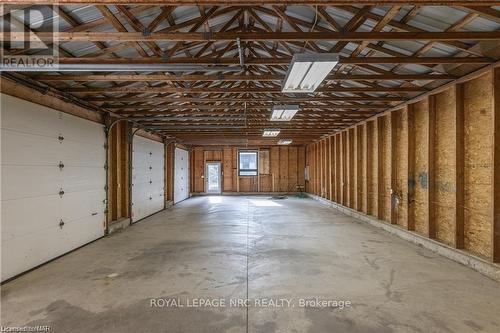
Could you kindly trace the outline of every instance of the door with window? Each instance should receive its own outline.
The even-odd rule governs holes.
[[[206,162],[206,193],[222,193],[222,185],[221,181],[222,177],[221,172],[221,162]]]

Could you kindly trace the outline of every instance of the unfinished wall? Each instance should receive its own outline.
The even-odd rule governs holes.
[[[414,230],[419,233],[428,236],[429,230],[427,222],[429,218],[428,209],[428,196],[427,194],[429,186],[428,177],[429,166],[428,161],[429,147],[427,143],[429,132],[429,101],[425,99],[412,105],[413,119],[413,132],[409,139],[413,141],[413,158],[414,162],[412,171],[409,175],[409,182],[413,188],[413,196],[409,204],[414,206],[412,210],[413,216]]]
[[[484,256],[492,256],[491,235],[492,231],[491,220],[491,214],[493,202],[493,154],[488,152],[493,152],[493,123],[494,119],[493,98],[492,73],[463,84],[464,140],[464,209],[464,248]]]
[[[129,165],[129,143],[130,127],[127,122],[118,122],[113,127],[108,135],[108,166],[109,170],[108,175],[108,199],[111,204],[108,208],[107,217],[108,224],[130,217],[129,206]]]
[[[500,262],[500,123],[500,69],[495,69],[485,74],[449,87],[419,100],[313,143],[307,147],[307,164],[312,171],[306,185],[307,192],[324,197],[321,189],[330,189],[331,193],[326,198],[391,223],[495,262]]]
[[[193,155],[192,176],[193,182],[192,193],[205,193],[205,187],[204,175],[205,171],[205,162],[214,161],[220,161],[222,165],[223,178],[222,183],[223,192],[297,192],[297,186],[301,186],[303,191],[305,188],[305,180],[304,176],[306,149],[306,146],[271,146],[249,147],[226,146],[222,147],[212,147],[196,146],[192,148]],[[248,149],[258,151],[259,157],[259,176],[238,176],[238,149]],[[312,184],[309,184],[310,191],[312,191]]]

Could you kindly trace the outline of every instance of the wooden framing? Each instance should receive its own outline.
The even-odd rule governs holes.
[[[134,0],[130,1],[120,0],[30,0],[4,0],[6,4],[18,5],[45,4],[63,5],[72,4],[85,4],[120,5],[130,4],[139,5],[204,5],[219,4],[221,0],[176,0]],[[368,5],[389,5],[404,4],[408,3],[398,0],[337,0],[335,5],[351,5],[355,4]],[[266,4],[281,5],[299,4],[308,5],[328,5],[332,1],[322,0],[298,0],[294,1],[286,0],[271,0]],[[451,1],[421,0],[414,0],[412,3],[416,5],[456,5],[471,6],[470,1],[463,0]],[[254,6],[262,3],[262,0],[246,0],[242,1],[232,0],[225,0],[224,3],[228,5]],[[477,10],[482,12],[482,6],[493,6],[497,4],[495,1],[487,0],[475,3]]]
[[[197,145],[249,144],[268,145],[276,143],[261,137],[262,130],[272,125],[268,120],[270,109],[276,102],[299,103],[302,111],[281,131],[297,145],[307,144],[409,101],[419,93],[426,94],[437,86],[444,85],[496,60],[496,56],[480,43],[500,41],[500,31],[471,31],[462,29],[472,18],[499,21],[500,13],[487,1],[481,1],[483,7],[454,1],[438,3],[452,7],[457,6],[468,14],[454,22],[449,29],[440,30],[438,22],[432,31],[427,31],[409,23],[409,17],[398,18],[403,1],[342,1],[333,3],[325,1],[275,1],[280,6],[264,6],[261,2],[252,0],[241,2],[226,1],[222,4],[211,0],[197,2],[190,0],[175,2],[169,0],[124,2],[120,0],[91,1],[79,0],[65,0],[56,3],[50,0],[38,0],[29,4],[86,4],[102,16],[92,20],[84,19],[70,8],[64,8],[60,16],[69,25],[55,36],[47,32],[35,30],[37,38],[59,40],[59,64],[84,66],[121,64],[126,68],[143,65],[179,65],[216,66],[216,73],[190,72],[178,75],[166,70],[140,70],[133,72],[61,74],[43,72],[4,74],[21,82],[67,97],[91,109],[127,117],[159,134],[186,144]],[[281,84],[296,47],[303,47],[305,52],[334,52],[340,54],[339,65],[316,91],[317,95],[311,98],[282,96]],[[419,51],[409,55],[398,51],[389,44],[393,41],[410,41],[423,40],[427,42]],[[290,14],[289,5],[305,3],[315,18],[314,23]],[[66,43],[92,42],[96,49],[88,52],[77,50],[69,52]],[[438,43],[450,49],[449,55],[434,57],[425,55]],[[193,15],[185,19],[174,13],[180,3],[191,9]],[[341,25],[330,12],[340,10],[353,16]],[[418,19],[420,6],[437,2],[419,0],[410,11],[412,19]],[[402,75],[397,69],[403,64],[417,64],[426,71],[412,71],[408,66]],[[20,56],[36,53],[21,49],[6,54]],[[350,138],[345,139],[344,155],[352,154]],[[244,58],[234,57],[239,53],[236,38],[242,42]],[[241,62],[245,65],[243,71],[235,73],[231,70]],[[389,6],[383,15],[377,14],[376,6]],[[383,70],[379,64],[397,64],[392,70]],[[5,4],[25,4],[26,0],[7,0]],[[8,37],[15,40],[25,36],[14,31]],[[344,200],[354,202],[349,186]],[[331,46],[319,45],[317,41],[338,42]],[[326,156],[326,141],[317,151]],[[282,22],[286,22],[292,29],[282,30]],[[345,48],[348,43],[355,46],[354,52]],[[327,167],[320,167],[320,172],[325,176]],[[123,52],[130,54],[126,58],[119,55]],[[345,171],[350,177],[350,164]],[[210,26],[212,21],[220,22],[215,26]]]
[[[448,89],[375,118],[370,119],[327,138],[333,143],[334,152],[330,158],[319,155],[329,161],[332,172],[331,177],[332,201],[384,220],[386,207],[390,207],[390,222],[420,234],[495,262],[499,262],[499,154],[499,104],[500,70],[492,69],[481,76],[456,84]],[[390,169],[391,196],[385,196],[385,169]]]

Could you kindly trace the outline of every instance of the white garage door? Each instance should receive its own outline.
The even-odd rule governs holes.
[[[105,137],[102,125],[13,97],[1,94],[1,193],[2,281],[41,264],[104,235],[105,185]]]
[[[164,209],[164,144],[162,143],[137,136],[135,136],[133,142],[133,155],[132,186],[132,221],[135,222]]]
[[[189,194],[189,156],[188,151],[183,149],[177,148],[175,150],[174,165],[175,163],[174,174],[174,203],[179,202],[188,198]]]

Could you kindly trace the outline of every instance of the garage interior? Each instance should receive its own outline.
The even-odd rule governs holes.
[[[500,3],[493,1],[350,1],[240,1],[6,0],[0,7],[2,29],[1,74],[1,329],[30,328],[53,332],[500,332]],[[54,59],[56,64],[28,63],[30,59]]]

